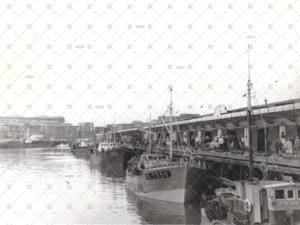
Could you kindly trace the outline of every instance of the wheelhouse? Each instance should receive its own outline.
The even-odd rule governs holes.
[[[296,183],[291,182],[287,182],[287,183],[263,186],[266,191],[268,195],[268,201],[269,209],[273,211],[282,210],[282,209],[287,207],[287,205],[289,209],[293,209],[300,210],[300,185],[296,185]]]
[[[297,221],[300,222],[300,184],[292,182],[274,182],[276,183],[264,185],[261,190],[260,194],[261,214],[262,222],[267,222],[270,224],[293,224]]]

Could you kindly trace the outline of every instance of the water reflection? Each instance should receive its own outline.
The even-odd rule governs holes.
[[[0,208],[1,212],[0,219],[0,224],[121,224],[157,224],[161,223],[168,224],[199,224],[201,221],[199,207],[195,206],[185,207],[167,203],[160,203],[138,199],[132,194],[127,192],[124,177],[103,165],[94,166],[84,157],[75,157],[69,150],[41,149],[0,149],[0,174],[1,178],[0,187]]]
[[[91,168],[100,170],[102,176],[120,178],[124,178],[125,176],[125,172],[122,163],[120,163],[117,161],[111,160],[107,160],[107,158],[103,159],[100,154],[98,155],[94,154],[90,156],[90,164]]]
[[[143,221],[152,224],[201,224],[201,212],[199,204],[187,205],[186,206],[182,204],[166,202],[164,201],[153,200],[145,198],[141,198],[136,196],[131,192],[127,190],[127,198],[128,202],[134,204],[136,212],[142,217]]]

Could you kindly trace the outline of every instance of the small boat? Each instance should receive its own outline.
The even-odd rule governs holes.
[[[66,144],[62,143],[58,145],[57,144],[56,149],[65,150],[71,149],[70,145],[68,144]]]
[[[27,139],[23,142],[26,144],[31,144],[32,142],[32,140],[28,139]]]

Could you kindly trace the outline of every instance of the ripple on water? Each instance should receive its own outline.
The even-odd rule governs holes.
[[[169,224],[184,224],[189,223],[196,224],[200,224],[201,216],[200,209],[196,206],[186,208],[181,205],[139,199],[134,195],[126,190],[124,177],[118,175],[114,177],[114,174],[100,167],[92,167],[86,159],[75,157],[68,151],[60,151],[48,149],[2,149],[0,152],[0,173],[1,177],[0,188],[0,207],[1,213],[0,220],[0,224],[11,224],[15,223],[24,224],[104,224],[156,224],[160,223]]]

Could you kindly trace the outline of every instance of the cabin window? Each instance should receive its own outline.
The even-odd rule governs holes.
[[[284,194],[284,190],[282,189],[278,189],[280,190],[275,190],[275,199],[284,199],[285,198]]]
[[[289,199],[293,199],[294,197],[294,195],[293,190],[287,190],[287,198]]]

